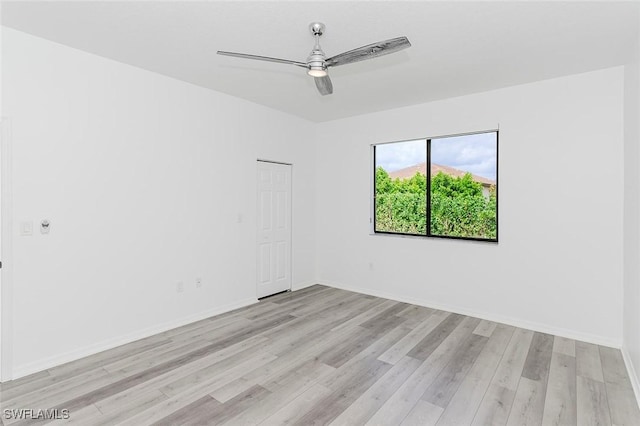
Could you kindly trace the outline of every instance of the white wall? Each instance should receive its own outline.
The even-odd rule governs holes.
[[[40,39],[14,30],[3,29],[3,114],[11,118],[13,158],[13,259],[13,338],[14,376],[18,376],[256,300],[255,275],[256,158],[293,162],[294,288],[310,284],[315,277],[314,214],[314,167],[311,142],[300,136],[311,134],[313,124],[264,107]],[[19,222],[34,221],[34,236],[19,236]],[[51,235],[40,235],[37,225],[44,218],[51,220]],[[185,293],[176,294],[176,282],[184,281]],[[204,288],[195,288],[195,277],[203,277]]]
[[[13,375],[18,376],[255,300],[255,159],[262,158],[294,162],[294,287],[302,287],[315,281],[432,306],[613,346],[622,345],[623,270],[625,284],[625,344],[638,366],[638,294],[631,278],[640,274],[633,252],[640,249],[640,228],[636,213],[640,208],[640,150],[633,143],[633,107],[627,94],[639,90],[628,76],[631,67],[621,67],[315,125],[264,107],[39,39],[13,30],[3,29],[2,108],[12,125],[13,171]],[[369,235],[371,143],[489,129],[500,127],[500,244]],[[17,232],[20,221],[50,219],[52,234],[23,237]],[[185,293],[176,294],[176,281],[185,281]],[[196,290],[193,280],[202,276],[205,287]],[[307,137],[315,132],[315,148]]]
[[[455,311],[553,333],[619,347],[622,343],[623,155],[623,67],[604,70],[325,123],[317,126],[317,223],[318,279],[323,283]],[[439,135],[493,129],[500,126],[499,161],[499,244],[377,235],[370,235],[371,161],[370,144]]]
[[[623,351],[637,398],[640,402],[640,247],[640,66],[638,62],[640,54],[640,33],[639,31],[635,62],[625,66],[624,83],[624,173],[625,184],[624,205],[624,282]]]

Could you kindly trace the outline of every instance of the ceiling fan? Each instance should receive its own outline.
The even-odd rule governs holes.
[[[332,83],[328,75],[328,68],[343,65],[374,58],[395,52],[410,47],[411,45],[407,37],[399,37],[367,45],[327,58],[319,43],[320,38],[325,30],[325,25],[318,22],[310,23],[309,29],[315,38],[315,45],[309,56],[305,62],[274,58],[262,56],[231,52],[223,51],[217,51],[217,54],[235,57],[295,65],[307,69],[307,73],[314,78],[317,89],[321,95],[327,95],[333,93],[333,88]]]

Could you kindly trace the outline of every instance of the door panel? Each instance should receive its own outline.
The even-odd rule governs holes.
[[[272,206],[272,196],[271,192],[267,191],[261,191],[260,196],[260,206],[262,214],[260,216],[260,220],[262,227],[262,232],[267,232],[271,230],[272,224],[271,218]]]
[[[257,188],[258,225],[257,234],[257,296],[261,297],[291,289],[291,166],[287,165],[258,161]]]
[[[260,260],[259,268],[260,272],[260,277],[259,281],[262,285],[264,283],[269,283],[271,280],[271,244],[260,244],[259,250],[260,250],[259,258]]]

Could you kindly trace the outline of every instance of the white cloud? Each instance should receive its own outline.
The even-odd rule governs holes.
[[[426,162],[426,140],[417,140],[395,143],[376,145],[376,165],[380,166],[389,172],[401,169]]]
[[[449,166],[491,179],[496,179],[497,164],[496,162],[497,152],[496,133],[484,133],[480,134],[434,139],[432,140],[431,147],[432,162],[438,164]]]
[[[497,149],[496,132],[432,139],[431,146],[432,163],[448,166],[491,179],[496,179],[497,169]],[[381,167],[390,172],[426,162],[426,139],[376,145],[376,165]]]

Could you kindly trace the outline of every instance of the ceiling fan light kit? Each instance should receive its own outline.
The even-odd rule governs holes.
[[[320,45],[320,38],[325,30],[325,25],[318,22],[314,22],[309,25],[310,30],[315,39],[315,44],[306,62],[302,62],[247,54],[223,51],[218,51],[217,54],[242,58],[288,64],[306,68],[308,75],[314,77],[315,83],[318,90],[321,95],[327,95],[333,93],[333,86],[328,74],[328,68],[352,63],[377,57],[396,52],[411,46],[407,37],[400,37],[379,42],[368,45],[339,54],[330,58],[326,58],[326,56]]]

